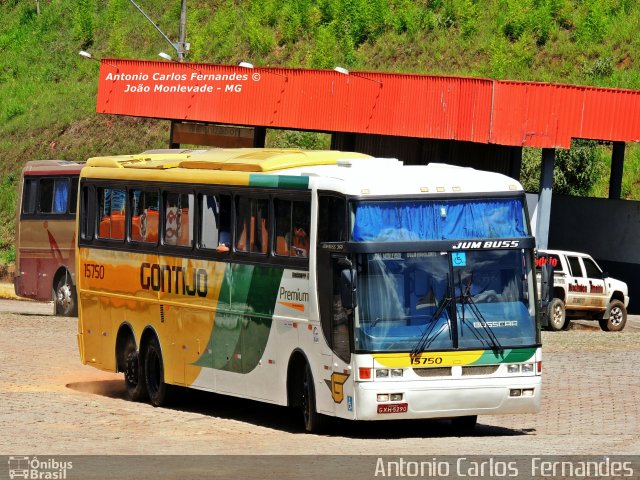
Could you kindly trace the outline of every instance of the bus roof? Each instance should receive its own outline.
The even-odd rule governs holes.
[[[33,160],[26,163],[23,168],[23,175],[61,175],[78,174],[85,164],[71,161],[61,160]]]
[[[339,160],[371,157],[364,154],[332,151],[285,149],[239,148],[235,149],[188,150],[163,150],[146,152],[136,155],[97,157],[88,160],[87,166],[94,167],[131,168],[157,169],[178,168],[229,171],[250,172],[267,172],[305,166],[324,165],[336,164]]]
[[[83,177],[232,185],[284,187],[299,189],[322,188],[353,195],[393,195],[435,193],[471,193],[509,191],[521,191],[522,187],[517,181],[500,174],[461,167],[438,164],[405,166],[398,159],[376,158],[360,153],[351,152],[285,149],[242,148],[236,149],[186,150],[164,150],[145,152],[135,155],[126,155],[90,158],[82,173]]]

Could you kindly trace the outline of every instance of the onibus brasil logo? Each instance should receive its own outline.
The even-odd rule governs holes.
[[[52,458],[48,458],[44,460],[40,460],[36,457],[31,458],[27,456],[10,456],[8,461],[9,471],[9,476],[11,480],[16,478],[50,480],[63,480],[67,478],[67,470],[71,470],[73,466],[71,461],[59,461]]]

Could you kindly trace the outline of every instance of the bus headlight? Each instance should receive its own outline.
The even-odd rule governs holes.
[[[516,373],[520,372],[520,365],[518,364],[509,364],[507,367],[508,373]]]
[[[402,401],[403,397],[403,394],[401,393],[392,393],[394,394],[390,394],[390,400],[393,401]]]
[[[391,372],[391,377],[402,377],[403,375],[403,369],[391,369],[390,374]]]
[[[389,394],[377,394],[377,401],[380,402],[385,402],[389,401]]]
[[[523,364],[521,367],[522,374],[523,373],[533,373],[534,369],[534,364]]]
[[[389,369],[376,369],[376,378],[388,378],[389,376]]]

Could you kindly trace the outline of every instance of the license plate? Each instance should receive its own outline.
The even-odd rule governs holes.
[[[380,414],[406,413],[408,410],[408,403],[399,403],[397,404],[384,404],[378,405],[377,409],[377,413]]]

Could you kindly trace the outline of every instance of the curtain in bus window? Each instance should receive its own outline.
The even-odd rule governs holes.
[[[68,197],[68,192],[69,188],[68,181],[65,177],[65,179],[59,179],[55,180],[54,188],[53,209],[53,213],[66,213],[67,209]]]
[[[360,202],[356,207],[352,238],[356,241],[375,241],[380,242],[460,239],[491,238],[508,238],[527,236],[521,199],[488,199],[467,201],[393,202]]]

